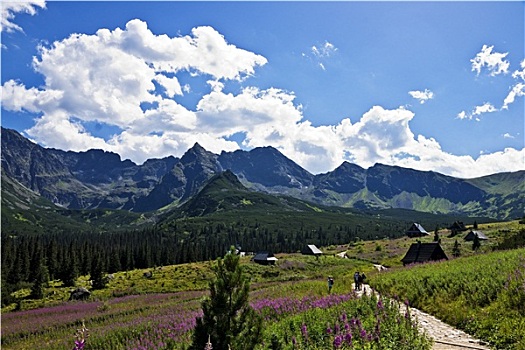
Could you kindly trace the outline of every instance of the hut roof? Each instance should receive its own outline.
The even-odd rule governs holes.
[[[411,237],[420,236],[425,236],[430,234],[418,223],[413,223],[411,227],[406,231],[406,234]]]
[[[316,247],[315,245],[308,245],[302,250],[302,254],[313,255],[321,255],[323,254],[321,250]]]
[[[253,259],[254,262],[261,263],[274,263],[278,260],[274,255],[274,254],[269,252],[263,251],[265,252],[260,252],[255,255]]]
[[[471,230],[464,238],[465,241],[473,241],[475,236],[476,236],[481,240],[488,240],[488,238],[483,232],[474,230]]]
[[[446,255],[441,247],[439,243],[435,242],[429,243],[424,243],[418,242],[411,245],[405,256],[401,261],[402,261],[404,265],[414,263],[418,263],[448,259]]]
[[[447,229],[454,231],[466,231],[467,229],[464,223],[460,221],[456,221]]]

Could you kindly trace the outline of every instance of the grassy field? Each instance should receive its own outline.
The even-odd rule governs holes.
[[[503,273],[497,280],[501,287],[508,283],[508,288],[525,288],[522,259],[525,253],[524,249],[492,254],[492,248],[507,236],[517,232],[520,228],[518,221],[479,225],[478,229],[484,232],[489,238],[476,253],[469,243],[463,242],[463,234],[450,238],[448,230],[439,232],[442,244],[451,261],[444,263],[427,264],[409,269],[401,267],[400,260],[414,239],[407,238],[352,242],[348,245],[324,247],[325,255],[319,258],[297,254],[277,254],[278,260],[276,266],[261,266],[250,261],[250,257],[240,258],[245,272],[251,279],[251,303],[265,318],[265,328],[262,349],[271,348],[289,349],[300,347],[305,349],[348,348],[350,339],[354,348],[400,349],[401,344],[407,344],[405,349],[429,349],[430,341],[416,331],[412,321],[399,319],[399,313],[391,312],[397,307],[384,300],[371,299],[355,300],[352,290],[353,274],[356,270],[365,272],[374,286],[385,294],[412,299],[410,302],[434,314],[443,309],[453,311],[468,311],[463,319],[455,324],[495,344],[511,349],[522,341],[521,334],[509,336],[509,327],[518,330],[523,329],[525,315],[519,307],[521,300],[511,293],[490,294],[489,301],[473,299],[471,304],[465,304],[468,297],[451,294],[438,300],[440,304],[433,309],[430,294],[427,289],[419,288],[418,293],[408,294],[407,285],[428,285],[436,293],[442,291],[441,285],[460,285],[472,293],[464,295],[487,295],[485,288],[492,288],[489,282],[479,277],[476,267],[486,271],[491,266],[499,267],[505,261]],[[213,261],[114,273],[106,289],[93,290],[89,300],[84,302],[68,302],[70,288],[63,287],[59,281],[50,282],[43,300],[25,299],[2,310],[2,349],[72,349],[75,331],[84,321],[90,335],[85,349],[182,349],[189,342],[196,317],[200,315],[200,302],[207,293],[208,284],[213,275],[211,268]],[[496,340],[485,315],[497,316],[501,332]],[[496,313],[499,307],[514,307],[518,308],[509,321],[502,312]],[[461,281],[450,282],[440,271],[452,270],[456,271],[452,276],[464,276]],[[452,258],[451,252],[456,238],[461,244],[461,258]],[[335,283],[332,293],[328,295],[326,279],[330,275],[334,277]],[[82,276],[76,285],[90,288],[87,276]],[[388,271],[379,273],[373,264],[380,264],[391,267]],[[16,291],[21,296],[29,296],[30,289]],[[338,257],[339,253],[347,254],[349,260]],[[422,241],[433,241],[432,234]],[[462,266],[469,266],[468,273]]]

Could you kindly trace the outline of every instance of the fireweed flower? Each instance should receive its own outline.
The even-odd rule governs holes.
[[[352,344],[352,335],[351,333],[347,333],[344,338],[345,341],[347,345],[351,346]]]
[[[340,348],[342,344],[343,340],[342,336],[340,335],[336,335],[334,338],[333,344],[334,348]]]
[[[367,333],[365,329],[361,329],[360,333],[360,337],[364,340],[367,339]]]
[[[301,327],[301,332],[304,339],[307,339],[308,337],[308,333],[307,326],[304,322]]]
[[[83,320],[82,323],[82,327],[78,329],[75,335],[75,346],[72,350],[83,350],[88,337],[89,337],[88,329],[85,326],[85,324]]]

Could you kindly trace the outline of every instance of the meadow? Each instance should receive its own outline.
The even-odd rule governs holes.
[[[258,349],[431,349],[431,340],[418,331],[408,313],[403,312],[405,301],[487,341],[499,349],[525,349],[525,248],[492,253],[499,242],[519,229],[517,222],[479,226],[491,239],[475,252],[463,241],[460,258],[451,258],[452,243],[461,237],[447,237],[447,231],[438,232],[450,261],[402,268],[399,261],[413,239],[404,238],[353,242],[348,245],[323,247],[325,255],[319,258],[297,254],[277,254],[279,260],[275,266],[261,266],[250,261],[250,257],[241,257],[241,265],[251,280],[250,304],[264,319],[263,337]],[[89,330],[85,349],[184,349],[189,345],[196,317],[202,315],[201,302],[208,292],[208,284],[213,275],[211,268],[214,261],[202,262],[133,270],[114,273],[106,288],[92,291],[89,301],[68,301],[70,287],[64,287],[60,281],[52,281],[45,291],[45,298],[41,300],[28,299],[30,289],[19,290],[20,302],[2,309],[2,349],[73,349],[76,331],[84,324]],[[352,289],[354,271],[365,271],[371,285],[384,296],[357,298]],[[335,286],[329,295],[326,280],[329,275],[335,278]],[[377,272],[373,263],[391,266],[386,272]],[[89,287],[88,276],[77,279],[77,285]],[[338,258],[337,253],[345,253],[350,259]]]
[[[49,288],[47,306],[41,307],[28,301],[21,306],[30,309],[2,314],[2,348],[7,349],[72,349],[75,331],[83,324],[90,330],[85,349],[183,349],[189,344],[196,317],[201,315],[200,302],[207,293],[211,262],[205,262],[158,268],[154,270],[139,270],[116,273],[106,289],[94,291],[89,301],[66,302],[67,290],[55,285]],[[397,306],[374,297],[358,299],[352,289],[352,275],[356,269],[370,273],[372,266],[365,262],[331,256],[316,257],[293,254],[280,255],[277,266],[261,266],[249,261],[249,257],[242,258],[242,265],[246,274],[252,278],[250,304],[265,320],[264,337],[259,349],[288,349],[297,348],[324,349],[328,347],[345,348],[352,344],[353,348],[395,348],[393,344],[406,343],[408,348],[429,349],[430,341],[418,331],[413,322],[399,314]],[[326,278],[330,274],[336,280],[332,293],[328,294]],[[151,278],[144,278],[144,272],[153,272]],[[79,284],[86,283],[85,279],[79,279]]]

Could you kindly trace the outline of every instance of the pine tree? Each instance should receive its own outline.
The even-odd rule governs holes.
[[[93,290],[94,289],[102,289],[106,287],[106,283],[107,283],[106,279],[104,275],[104,268],[102,260],[100,255],[96,255],[95,259],[94,257],[93,265],[90,277],[91,277]]]
[[[440,238],[439,240],[439,233],[438,235],[439,228],[437,225],[434,231],[434,242],[439,242]]]
[[[452,253],[454,257],[459,257],[461,254],[460,249],[460,245],[457,239],[456,238],[452,251]]]
[[[43,258],[41,258],[39,263],[34,273],[34,279],[30,297],[34,299],[43,299],[45,292],[44,288],[47,286],[49,279],[49,274]]]
[[[193,335],[193,342],[190,349],[197,350],[203,350],[209,337],[214,350],[232,350],[253,349],[260,341],[262,329],[262,319],[250,306],[248,302],[249,290],[249,279],[244,275],[239,262],[239,256],[235,254],[235,248],[231,247],[229,251],[223,259],[218,259],[217,264],[214,268],[215,278],[210,284],[210,296],[202,301],[203,316],[197,319],[197,323]]]
[[[474,234],[474,238],[472,248],[472,250],[477,251],[481,246],[480,240],[477,234]]]

